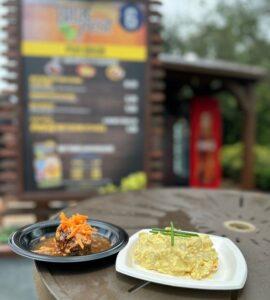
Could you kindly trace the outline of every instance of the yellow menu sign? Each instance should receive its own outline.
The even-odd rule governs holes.
[[[123,6],[122,2],[107,2],[93,3],[78,1],[56,0],[47,0],[43,1],[31,0],[24,0],[23,13],[23,37],[21,47],[22,56],[43,57],[57,56],[63,57],[98,58],[115,59],[129,61],[145,61],[147,58],[147,41],[146,26],[142,16],[140,16],[140,10],[136,11],[136,7]]]

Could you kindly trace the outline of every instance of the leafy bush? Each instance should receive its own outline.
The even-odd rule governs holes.
[[[8,243],[8,240],[9,236],[17,229],[14,227],[8,227],[6,228],[0,228],[0,245],[3,245]]]
[[[117,186],[113,184],[109,184],[99,188],[99,193],[102,194],[112,194],[118,192],[123,192],[141,190],[145,189],[147,186],[147,177],[145,173],[143,172],[137,172],[131,174],[126,177],[122,178],[120,186]]]
[[[229,178],[236,182],[240,181],[243,164],[243,145],[239,143],[236,144],[224,146],[222,150],[222,159],[223,173],[224,177]],[[255,165],[254,170],[256,187],[263,190],[270,190],[270,147],[257,145],[255,147]]]

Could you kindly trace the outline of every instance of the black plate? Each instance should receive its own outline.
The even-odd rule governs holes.
[[[32,225],[26,226],[18,230],[9,237],[9,244],[12,250],[19,255],[35,260],[48,262],[55,263],[76,263],[92,261],[105,258],[116,254],[127,244],[128,240],[128,234],[122,229],[112,224],[101,221],[95,220],[90,220],[89,224],[97,229],[98,234],[109,239],[111,243],[111,248],[105,251],[93,254],[83,256],[79,256],[59,257],[55,256],[43,255],[32,252],[33,246],[39,242],[42,236],[49,237],[54,236],[57,228],[60,223],[59,221],[48,221],[36,223]]]

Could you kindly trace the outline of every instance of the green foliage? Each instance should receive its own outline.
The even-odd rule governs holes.
[[[243,164],[242,158],[243,150],[242,144],[238,143],[233,145],[223,146],[222,151],[222,161],[223,173],[224,177],[230,178],[231,179],[236,182],[240,181],[241,172]]]
[[[267,81],[258,85],[257,90],[257,95],[258,99],[257,104],[257,141],[259,144],[266,145],[270,145],[270,80]]]
[[[223,123],[223,143],[226,144],[233,144],[236,142],[240,141],[242,137],[243,117],[241,110],[238,108],[238,104],[237,102],[232,95],[225,93],[221,93],[223,94],[219,94],[218,98],[220,99],[220,105],[222,113]]]
[[[100,194],[110,194],[118,192],[123,192],[141,190],[146,188],[147,186],[147,177],[145,173],[143,172],[136,172],[122,179],[119,187],[113,184],[109,184],[100,188],[99,191]]]
[[[8,227],[6,228],[0,228],[0,245],[7,244],[8,242],[8,240],[9,236],[17,229],[14,227]]]
[[[121,182],[121,187],[120,187],[122,192],[138,190],[145,189],[147,185],[147,178],[145,173],[141,172],[137,172],[137,173],[132,174],[127,177],[122,179]]]
[[[166,51],[183,55],[192,52],[203,58],[228,60],[246,64],[258,65],[270,70],[270,41],[268,27],[269,29],[270,11],[270,0],[251,1],[235,0],[234,4],[233,2],[220,1],[215,11],[208,15],[207,19],[194,24],[195,30],[188,31],[191,22],[195,23],[190,18],[165,27],[164,35]],[[221,102],[224,122],[224,144],[230,144],[239,142],[241,135],[242,117],[237,106],[234,98],[227,94],[218,95],[222,100]],[[257,90],[257,98],[258,96],[257,109],[258,118],[257,127],[257,143],[265,145],[270,145],[270,136],[269,132],[270,124],[270,77],[265,82],[258,85]]]
[[[243,163],[243,148],[242,144],[238,143],[237,144],[224,146],[222,150],[222,157],[223,175],[226,177],[231,179],[236,182],[240,181],[241,174]],[[256,145],[254,149],[255,151],[255,175],[256,187],[263,190],[270,190],[270,147],[258,145]]]
[[[118,192],[118,187],[116,185],[112,184],[107,184],[107,185],[100,187],[98,191],[99,193],[99,194],[103,195],[108,194],[112,194]]]

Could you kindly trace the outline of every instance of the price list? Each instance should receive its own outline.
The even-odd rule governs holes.
[[[145,97],[146,65],[147,56],[146,37],[145,9],[143,5],[130,4],[114,1],[97,2],[69,1],[51,1],[23,0],[24,19],[22,48],[23,58],[23,77],[24,95],[23,99],[24,121],[24,178],[26,191],[34,191],[47,189],[54,190],[78,191],[93,189],[110,184],[120,184],[121,180],[132,174],[144,170],[144,164]]]

